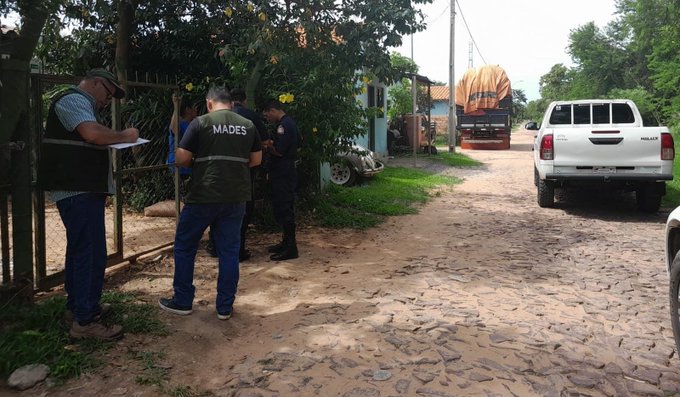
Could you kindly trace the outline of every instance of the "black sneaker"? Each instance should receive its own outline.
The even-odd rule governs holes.
[[[217,316],[218,319],[221,320],[227,320],[231,318],[233,311],[232,309],[232,311],[222,312],[222,313],[218,311]]]
[[[175,303],[174,298],[161,298],[159,301],[160,308],[164,310],[175,314],[182,315],[188,315],[192,313],[192,306],[181,306]]]

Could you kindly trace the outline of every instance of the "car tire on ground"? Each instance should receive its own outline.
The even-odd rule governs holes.
[[[537,189],[537,197],[538,205],[543,208],[550,207],[554,207],[554,184],[549,181],[539,179]]]
[[[670,285],[669,289],[670,307],[671,323],[677,352],[680,352],[680,277],[680,255],[676,255],[671,265],[670,278]]]
[[[636,199],[638,210],[645,212],[651,213],[656,212],[660,208],[661,202],[662,197],[660,193],[655,190],[653,186],[645,186],[640,188],[636,192]]]
[[[342,160],[342,161],[331,164],[330,171],[330,178],[331,182],[337,185],[347,186],[351,186],[355,184],[358,176],[355,170],[350,165],[347,160]]]

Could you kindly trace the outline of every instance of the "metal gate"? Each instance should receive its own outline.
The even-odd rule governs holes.
[[[115,193],[106,203],[106,217],[108,266],[115,265],[172,245],[179,211],[179,180],[175,167],[166,163],[168,150],[168,127],[172,110],[171,93],[177,90],[177,85],[159,81],[158,77],[128,83],[128,95],[124,104],[115,99],[110,108],[101,115],[108,119],[113,129],[118,130],[134,125],[140,129],[140,137],[150,139],[150,143],[127,149],[111,149],[112,156]],[[51,95],[68,85],[77,84],[79,79],[75,77],[34,74],[30,76],[30,139],[28,144],[31,154],[31,174],[33,178],[33,239],[34,287],[42,291],[63,283],[66,235],[56,206],[42,190],[36,188],[35,181],[40,145]],[[10,285],[13,272],[10,253],[13,249],[11,239],[11,197],[8,193],[10,186],[0,184],[0,252],[2,260],[2,285]],[[145,211],[153,204],[165,206],[164,216],[149,216]]]

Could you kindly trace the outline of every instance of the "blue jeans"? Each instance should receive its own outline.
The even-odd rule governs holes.
[[[240,230],[245,208],[245,203],[186,204],[182,210],[176,232],[174,248],[175,271],[173,283],[175,304],[182,306],[192,306],[195,293],[193,282],[195,259],[199,242],[206,228],[210,225],[215,239],[215,247],[218,257],[218,273],[216,307],[218,313],[225,313],[232,310],[239,279],[239,264]]]
[[[107,260],[107,254],[105,224],[105,205],[106,195],[98,193],[84,193],[57,201],[57,207],[66,230],[67,242],[65,265],[65,289],[67,293],[67,308],[73,312],[75,320],[84,325],[91,322],[94,316],[99,313],[105,271]]]

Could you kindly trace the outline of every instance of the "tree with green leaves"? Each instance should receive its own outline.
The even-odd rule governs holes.
[[[66,0],[48,14],[49,20],[37,53],[47,69],[54,72],[81,75],[91,67],[116,67],[122,81],[128,74],[177,76],[185,93],[191,95],[202,92],[213,82],[245,88],[252,107],[272,98],[284,98],[288,113],[296,118],[304,139],[302,146],[304,162],[313,167],[318,161],[331,159],[357,136],[366,133],[366,118],[376,110],[361,108],[355,98],[373,81],[390,83],[402,77],[404,71],[390,64],[389,48],[400,45],[402,36],[424,29],[423,14],[414,7],[432,0],[386,0],[378,3],[352,0],[340,4],[323,0],[294,3],[288,1],[240,0],[228,3],[205,0],[173,0],[161,1],[115,0],[87,1]]]
[[[525,119],[526,116],[525,111],[526,111],[527,99],[526,95],[524,91],[520,89],[512,89],[512,118],[515,123],[519,122]]]

